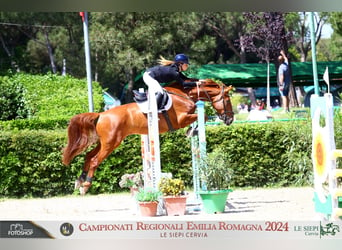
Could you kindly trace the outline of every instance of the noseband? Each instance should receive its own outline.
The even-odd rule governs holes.
[[[220,119],[224,119],[225,118],[223,117],[228,115],[229,117],[234,115],[234,113],[231,109],[231,111],[227,109],[227,102],[225,102],[224,97],[224,90],[225,86],[223,85],[222,84],[221,91],[221,98],[218,100],[214,102],[217,102],[222,100],[223,105],[224,109],[224,112],[221,114],[217,114]],[[230,103],[230,106],[232,106],[231,103],[230,98],[228,98],[228,102]]]
[[[222,101],[223,106],[224,110],[225,111],[221,114],[217,113],[217,116],[224,121],[226,116],[230,117],[234,115],[234,112],[229,110],[228,111],[227,104],[224,99],[224,95],[225,85],[222,85],[221,88],[221,96],[218,100],[212,101],[211,100],[210,96],[206,90],[204,89],[205,94],[208,101],[212,103],[212,104],[215,103]],[[230,104],[231,107],[231,102],[229,97],[228,101]],[[201,86],[197,86],[198,90]],[[201,99],[200,97],[199,99]]]

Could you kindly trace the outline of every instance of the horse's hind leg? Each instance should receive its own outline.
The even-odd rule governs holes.
[[[75,182],[75,189],[79,189],[87,179],[87,176],[90,166],[91,159],[98,153],[101,147],[101,146],[99,143],[96,147],[86,154],[85,159],[85,161],[82,173],[81,174],[77,180]]]
[[[89,161],[87,161],[88,171],[87,175],[85,180],[80,188],[80,192],[81,194],[85,194],[91,186],[95,171],[97,167],[101,164],[103,160],[107,158],[112,151],[117,147],[119,146],[120,142],[119,142],[115,144],[111,143],[101,143],[98,150],[97,149],[97,154],[92,154],[90,155],[89,156]],[[92,155],[91,159],[90,157]]]

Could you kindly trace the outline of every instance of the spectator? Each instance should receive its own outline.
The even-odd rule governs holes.
[[[290,85],[290,74],[288,62],[288,59],[285,54],[283,50],[280,51],[280,55],[278,58],[280,65],[278,69],[278,86],[280,94],[282,101],[282,106],[284,110],[284,112],[289,112],[289,97],[288,97]]]

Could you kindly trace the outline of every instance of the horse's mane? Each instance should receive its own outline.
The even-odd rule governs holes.
[[[183,85],[178,82],[174,82],[172,83],[166,87],[164,88],[174,88],[179,89],[183,91],[188,91],[196,87],[190,87],[185,90],[183,86]],[[211,79],[205,79],[206,84],[205,82],[204,86],[207,87],[220,87],[225,84],[218,82],[217,82]],[[196,82],[200,80],[198,79],[193,78],[185,80],[185,82]]]

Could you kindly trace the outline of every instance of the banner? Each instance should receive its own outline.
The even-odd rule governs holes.
[[[327,221],[254,221],[200,221],[202,220],[172,221],[168,220],[162,221],[155,218],[148,220],[122,221],[71,221],[67,222],[63,221],[0,221],[0,238],[9,238],[16,239],[21,238],[68,239],[161,239],[169,240],[178,239],[196,240],[205,239],[260,239],[342,239],[342,221],[336,221],[331,222]]]

